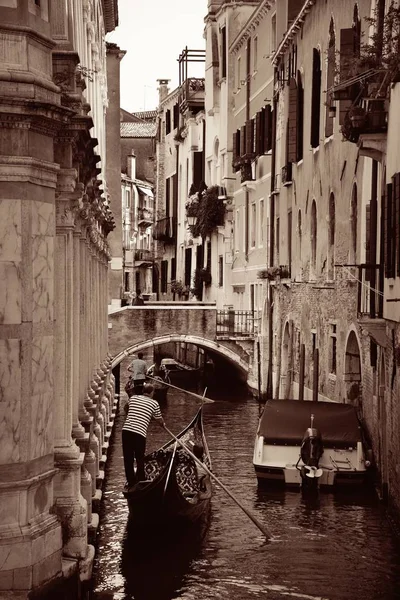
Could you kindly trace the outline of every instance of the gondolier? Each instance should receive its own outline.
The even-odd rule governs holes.
[[[126,488],[133,486],[136,482],[145,480],[144,461],[147,432],[150,421],[153,417],[160,426],[165,427],[165,425],[158,402],[152,398],[154,388],[151,384],[147,383],[143,387],[143,395],[132,395],[129,399],[127,416],[122,429],[122,441],[126,479]],[[137,468],[136,475],[134,469],[134,460],[136,459]]]
[[[143,358],[143,353],[138,351],[138,356],[131,363],[127,369],[132,373],[131,378],[133,379],[134,387],[134,394],[141,394],[143,390],[143,386],[145,382],[147,371],[147,365]]]

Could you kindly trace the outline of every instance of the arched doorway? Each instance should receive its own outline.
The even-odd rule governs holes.
[[[345,361],[345,372],[344,377],[346,384],[346,395],[345,402],[352,404],[357,408],[361,408],[361,369],[360,350],[358,341],[355,332],[351,331],[348,337],[346,348]]]

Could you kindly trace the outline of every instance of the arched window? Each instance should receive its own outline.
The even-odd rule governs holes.
[[[329,30],[329,38],[327,58],[327,69],[326,100],[325,123],[325,137],[330,137],[333,133],[334,117],[331,113],[330,109],[333,102],[331,98],[330,88],[334,85],[335,73],[336,50],[335,31],[333,18],[331,18]]]
[[[357,185],[358,184],[354,183],[352,191],[351,203],[350,210],[350,256],[349,256],[351,264],[356,264],[357,260],[357,230],[358,210],[357,189]]]
[[[335,253],[335,200],[334,195],[335,194],[331,193],[329,199],[329,216],[328,239],[328,279],[333,281],[334,275]]]
[[[311,268],[314,274],[316,267],[317,240],[317,214],[316,203],[313,199],[311,210],[311,232],[310,230],[311,236]]]

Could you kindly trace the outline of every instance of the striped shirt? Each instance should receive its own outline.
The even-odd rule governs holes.
[[[149,424],[152,417],[161,420],[162,416],[158,402],[149,397],[140,395],[134,395],[129,400],[129,405],[127,417],[123,426],[123,430],[139,434],[146,437]]]

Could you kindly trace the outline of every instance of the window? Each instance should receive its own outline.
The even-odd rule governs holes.
[[[124,275],[124,282],[125,288],[124,288],[126,292],[129,291],[129,272],[125,272]]]
[[[330,332],[329,355],[329,372],[336,375],[337,363],[337,325],[332,323],[330,326]]]
[[[320,134],[320,115],[321,93],[321,59],[319,50],[315,48],[313,50],[312,86],[311,115],[311,129],[310,142],[312,148],[316,148],[319,146]]]
[[[236,88],[239,89],[240,89],[241,85],[241,59],[240,55],[237,59],[236,81]]]
[[[264,244],[264,201],[262,198],[259,203],[259,225],[260,229],[259,230],[259,245],[262,247]]]
[[[317,239],[317,212],[315,199],[312,204],[311,213],[311,266],[313,271],[315,271],[316,265],[316,261]]]
[[[218,283],[219,287],[223,287],[223,255],[220,255],[219,257],[218,266],[219,264],[218,273]]]
[[[235,251],[239,251],[240,247],[241,233],[240,210],[240,209],[236,209],[235,229]]]
[[[273,53],[276,49],[276,14],[274,14],[271,19],[271,42],[270,53]]]
[[[168,267],[168,261],[166,260],[162,260],[161,263],[161,293],[166,293],[167,291],[167,287]]]
[[[298,72],[297,79],[297,123],[296,142],[297,146],[296,155],[296,160],[299,161],[303,159],[304,120],[304,92],[302,80],[300,72]]]
[[[334,195],[332,192],[329,199],[329,216],[328,239],[328,279],[333,281],[334,275],[335,251],[335,200]]]
[[[325,122],[325,137],[330,137],[333,133],[333,122],[334,117],[330,115],[330,107],[333,102],[329,90],[334,84],[335,72],[336,51],[335,44],[335,35],[333,18],[332,20],[331,18],[329,30],[329,41],[327,57],[327,68],[326,99]]]
[[[253,41],[253,72],[255,72],[257,71],[258,53],[258,37],[255,37]]]
[[[358,184],[354,183],[352,192],[350,212],[350,235],[351,239],[350,252],[350,264],[356,264],[357,258],[357,228],[358,212],[357,189],[357,185]]]
[[[256,204],[255,202],[251,204],[251,208],[250,229],[251,227],[250,236],[250,244],[252,248],[254,248],[256,244]]]
[[[221,55],[220,59],[221,69],[221,78],[225,78],[226,77],[227,57],[226,36],[226,28],[225,26],[221,28]]]
[[[280,219],[279,216],[276,220],[276,261],[279,266],[280,254]]]
[[[175,129],[179,127],[179,105],[180,104],[176,103],[173,108],[173,129]]]
[[[187,248],[185,251],[185,267],[184,282],[185,286],[190,287],[191,287],[191,279],[192,257],[192,248]]]
[[[125,192],[126,205],[126,209],[130,209],[131,207],[131,195],[130,190],[126,189]]]
[[[166,126],[166,135],[168,135],[171,131],[171,111],[168,109],[166,112],[165,118],[166,118],[165,122]]]

